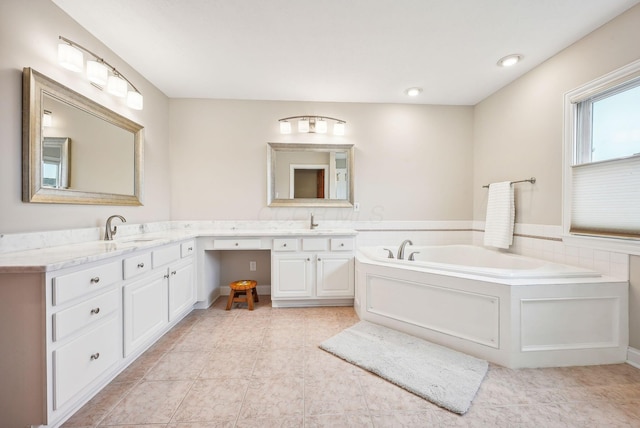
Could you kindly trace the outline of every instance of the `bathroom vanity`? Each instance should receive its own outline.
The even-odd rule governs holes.
[[[10,253],[0,254],[0,410],[3,426],[59,426],[163,335],[196,307],[205,308],[227,291],[226,284],[219,284],[216,256],[220,251],[267,250],[271,252],[271,292],[273,306],[353,305],[354,285],[354,231],[302,230],[172,230],[165,232],[135,236],[113,241],[98,241]]]

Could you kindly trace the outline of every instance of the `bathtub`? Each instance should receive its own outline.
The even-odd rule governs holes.
[[[389,259],[387,248],[396,256],[397,247],[363,247],[358,249],[356,260],[356,284],[354,306],[360,318],[402,331],[509,368],[563,366],[620,363],[626,361],[628,342],[628,282],[602,275],[595,271],[468,245],[445,246],[406,246],[405,260]],[[412,252],[415,260],[406,260]]]

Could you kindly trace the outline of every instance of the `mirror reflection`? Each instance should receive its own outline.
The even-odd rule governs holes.
[[[117,127],[95,116],[64,102],[58,100],[45,93],[43,101],[43,108],[50,116],[50,126],[43,126],[43,166],[47,161],[44,156],[49,141],[65,139],[73,141],[73,145],[67,152],[70,157],[68,168],[70,174],[68,184],[60,187],[82,191],[108,193],[127,195],[134,195],[134,134],[128,130]],[[43,187],[46,179],[43,175]]]
[[[269,171],[268,202],[269,206],[319,206],[350,207],[353,203],[353,145],[315,144],[295,144],[269,143],[268,162]]]
[[[23,201],[42,203],[103,204],[114,205],[141,205],[143,186],[143,127],[29,68],[24,68],[23,76]]]

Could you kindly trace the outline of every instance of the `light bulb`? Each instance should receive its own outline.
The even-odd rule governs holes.
[[[103,63],[96,61],[87,61],[87,77],[89,80],[91,82],[102,87],[106,85],[108,80],[108,69]]]
[[[326,133],[327,131],[327,123],[324,119],[320,118],[316,121],[315,127],[315,131],[318,133]]]
[[[60,43],[58,46],[58,58],[59,64],[65,68],[75,72],[81,72],[83,69],[83,54],[81,51],[70,45],[65,43]]]
[[[107,87],[107,91],[113,95],[119,97],[123,97],[127,96],[127,89],[128,89],[126,81],[120,77],[115,75],[112,75],[108,77]]]
[[[504,67],[508,67],[512,66],[516,64],[521,60],[522,60],[523,56],[518,54],[514,54],[503,57],[497,63],[498,66]]]
[[[340,136],[344,135],[345,131],[345,123],[343,122],[336,122],[333,128],[333,134],[339,136]]]
[[[45,127],[51,127],[52,125],[52,115],[51,111],[45,110],[44,109],[43,114],[42,125]]]
[[[406,90],[406,94],[411,97],[415,97],[419,95],[422,91],[422,89],[417,87],[413,87]]]
[[[280,121],[280,133],[283,134],[290,134],[291,132],[291,123],[288,121]]]
[[[304,132],[308,133],[309,131],[309,119],[307,118],[305,118],[298,121],[298,132]]]
[[[129,107],[136,110],[142,110],[143,108],[143,97],[139,92],[133,91],[128,91],[127,96],[127,100],[126,102]]]

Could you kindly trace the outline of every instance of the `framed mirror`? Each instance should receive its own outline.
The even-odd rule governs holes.
[[[306,144],[268,143],[267,162],[268,177],[267,196],[267,204],[271,207],[353,207],[354,199],[354,149],[352,144]]]
[[[109,205],[142,205],[143,181],[143,127],[58,83],[30,68],[24,68],[23,76],[23,201],[37,203],[95,204]]]

